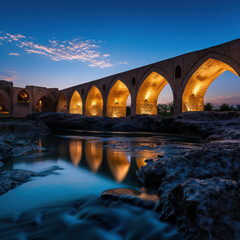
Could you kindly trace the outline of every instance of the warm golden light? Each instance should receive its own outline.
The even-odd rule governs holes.
[[[167,81],[164,77],[159,74],[155,72],[152,72],[143,82],[138,92],[136,104],[136,114],[143,114],[156,115],[157,113],[157,102],[159,94],[168,82]]]
[[[140,156],[136,156],[136,163],[139,169],[143,166],[147,164],[146,163],[145,160],[149,158],[149,152],[145,152],[141,151],[142,152],[138,152],[138,155]]]
[[[90,168],[90,169],[92,172],[96,172],[99,168],[101,164],[102,160],[102,154],[103,156],[102,149],[102,142],[88,141],[86,141],[85,144],[85,151],[86,159]]]
[[[85,115],[88,116],[103,116],[103,100],[102,95],[98,88],[95,86],[93,86],[89,92],[87,96],[86,102],[85,105]]]
[[[112,149],[107,149],[107,159],[109,167],[116,181],[120,183],[121,182],[124,180],[128,172],[130,167],[130,163],[125,153],[123,152],[119,152]]]
[[[69,149],[71,160],[73,164],[73,165],[77,166],[79,163],[81,159],[82,155],[82,141],[80,140],[74,140],[69,143]]]
[[[218,60],[212,59],[211,58],[201,65],[191,77],[188,82],[185,88],[182,99],[182,110],[183,112],[190,111],[203,111],[204,109],[204,97],[207,90],[211,83],[219,76],[224,72],[227,70],[237,75],[238,76],[234,69],[227,64]]]
[[[20,102],[26,102],[24,103],[29,102],[29,96],[27,92],[23,90],[21,91],[20,91],[17,97],[19,103]]]
[[[77,92],[79,91],[74,91],[74,92],[71,99],[69,109],[69,113],[74,114],[82,114],[82,99],[79,93]]]
[[[67,102],[65,97],[63,93],[61,93],[58,100],[57,111],[58,112],[66,112],[68,111],[67,106]]]
[[[112,117],[125,117],[126,115],[126,104],[129,94],[130,94],[128,89],[127,87],[122,81],[118,80],[117,80],[115,84],[112,87],[109,93],[107,101],[107,116]]]

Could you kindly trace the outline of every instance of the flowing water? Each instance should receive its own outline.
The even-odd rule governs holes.
[[[29,170],[37,172],[50,172],[44,176],[40,176],[8,192],[0,197],[0,218],[3,218],[2,222],[6,223],[5,217],[9,215],[11,219],[25,212],[34,212],[38,209],[58,206],[67,202],[84,199],[84,203],[91,202],[91,204],[86,206],[84,211],[88,210],[87,215],[95,212],[101,215],[106,211],[113,212],[117,209],[116,217],[119,213],[119,219],[122,219],[124,214],[130,219],[139,220],[146,227],[144,224],[152,224],[153,229],[165,229],[166,225],[157,220],[157,215],[151,211],[141,209],[141,213],[136,213],[132,206],[117,202],[118,206],[107,206],[103,203],[96,202],[103,191],[115,188],[131,188],[138,189],[141,187],[136,178],[136,171],[145,164],[144,160],[150,158],[156,160],[159,155],[171,155],[180,154],[185,151],[189,151],[195,145],[202,144],[199,140],[188,137],[180,137],[168,135],[158,135],[152,136],[148,134],[134,134],[122,135],[111,133],[103,133],[99,132],[92,133],[80,132],[75,133],[64,133],[64,135],[60,133],[50,136],[37,139],[37,143],[40,149],[33,153],[29,153],[22,156],[6,160],[2,169],[20,169]],[[119,234],[115,229],[114,234],[108,230],[104,235],[100,234],[98,229],[93,237],[89,237],[89,231],[83,234],[82,239],[125,239],[126,235],[122,229]],[[1,239],[38,239],[52,239],[52,237],[35,238],[23,231],[25,238],[15,229],[16,232],[12,236],[6,233],[6,229],[12,229],[16,227],[10,223],[0,229],[3,235]],[[176,228],[173,235],[172,229],[167,232],[163,239],[180,239],[180,235],[176,235]],[[53,228],[50,231],[48,226],[44,231],[46,236],[52,236],[49,232],[60,231]],[[68,239],[69,235],[64,236],[65,232],[60,236],[54,235],[58,239]],[[125,222],[121,224],[123,229],[128,229],[129,225]],[[75,226],[74,220],[64,220],[64,221]],[[94,223],[90,223],[85,220],[84,224],[88,223],[94,229]],[[136,226],[133,235],[140,233]],[[77,239],[78,233],[70,238]],[[77,217],[82,219],[82,208],[81,214]],[[56,216],[56,223],[60,221]],[[145,236],[143,232],[141,236]],[[175,238],[170,237],[174,235]]]

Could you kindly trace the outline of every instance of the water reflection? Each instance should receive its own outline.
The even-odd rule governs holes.
[[[136,157],[135,156],[136,162],[136,163],[139,169],[143,166],[147,164],[146,163],[145,161],[148,157],[149,159],[149,154],[148,152],[140,151]]]
[[[82,141],[80,141],[72,140],[71,142],[70,140],[69,147],[69,151],[70,155],[73,165],[77,166],[79,163],[82,157]]]
[[[107,161],[110,169],[115,179],[118,183],[122,182],[125,178],[129,170],[130,166],[131,158],[129,158],[125,152],[122,152],[116,151],[112,149],[108,149],[107,152]]]
[[[94,172],[96,172],[99,168],[102,162],[103,152],[102,146],[102,142],[97,141],[85,141],[85,154],[88,165],[89,166],[91,171]]]
[[[22,157],[18,157],[16,161],[12,161],[8,160],[2,168],[11,169],[16,167],[22,169],[27,169],[37,171],[45,166],[50,166],[51,164],[58,165],[63,161],[67,163],[70,168],[74,171],[83,169],[88,170],[89,174],[96,173],[107,178],[112,179],[116,182],[125,184],[131,186],[138,186],[136,175],[136,171],[146,164],[145,160],[150,158],[153,159],[157,159],[157,154],[168,154],[172,152],[175,154],[177,150],[176,146],[171,148],[169,144],[167,148],[166,142],[164,138],[159,137],[133,136],[135,137],[117,136],[112,135],[108,136],[99,134],[95,136],[85,134],[87,135],[58,135],[37,139],[38,146],[44,149],[39,149],[35,155],[30,154]],[[180,145],[180,151],[182,151],[182,145]],[[165,137],[168,139],[171,137]]]

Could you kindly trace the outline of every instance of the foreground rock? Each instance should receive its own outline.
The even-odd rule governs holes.
[[[158,186],[160,199],[156,211],[160,212],[161,219],[177,223],[179,229],[185,230],[188,239],[240,239],[240,148],[240,141],[216,141],[208,144],[192,152],[188,152],[181,156],[164,157],[155,162],[150,160],[147,161],[147,165],[141,168],[137,173],[139,180],[145,185],[149,187]]]
[[[28,119],[38,121],[43,121],[50,129],[71,129],[86,130],[109,131],[135,131],[156,132],[161,133],[182,134],[195,135],[207,138],[218,139],[222,138],[229,139],[240,139],[240,112],[187,112],[177,116],[171,117],[167,117],[143,115],[139,115],[135,117],[118,118],[100,117],[87,117],[75,114],[59,113],[35,113],[28,116]]]
[[[105,191],[102,193],[101,197],[105,199],[110,199],[121,200],[125,202],[135,204],[133,205],[141,206],[148,209],[153,209],[157,202],[158,202],[159,198],[156,194],[147,193],[146,189],[145,188],[141,188],[140,191],[138,191],[134,189],[113,189]]]
[[[40,148],[40,147],[34,144],[29,140],[24,139],[17,139],[13,136],[1,136],[0,139],[0,160],[7,159],[5,158],[13,157],[21,155],[26,152],[34,151]]]
[[[41,135],[45,135],[51,133],[50,129],[41,121],[33,121],[25,119],[5,118],[1,119],[0,120],[0,134],[3,135],[7,135],[9,134],[22,137],[32,137]]]
[[[35,172],[31,171],[18,169],[10,170],[1,170],[0,168],[0,196],[9,191],[23,184],[24,183],[29,181],[33,179],[33,177],[42,177],[47,176],[51,174],[58,174],[57,172],[58,170],[62,170],[63,169],[57,166],[54,166],[44,171],[39,172]]]

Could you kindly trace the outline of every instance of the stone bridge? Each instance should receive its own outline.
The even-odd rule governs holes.
[[[240,76],[240,39],[202,50],[189,53],[169,59],[117,74],[61,90],[44,88],[32,86],[28,86],[24,89],[16,88],[10,84],[12,83],[0,82],[0,106],[4,112],[17,116],[36,111],[49,111],[66,112],[86,115],[87,116],[98,116],[121,117],[126,116],[126,103],[130,94],[131,99],[131,115],[148,114],[157,114],[157,100],[159,95],[164,87],[169,84],[172,90],[174,107],[174,114],[189,111],[202,111],[204,108],[204,96],[208,88],[213,81],[226,70]],[[20,101],[19,94],[25,94],[28,99],[28,104]]]

